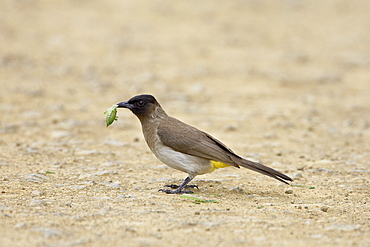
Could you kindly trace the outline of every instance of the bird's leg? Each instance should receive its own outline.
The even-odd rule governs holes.
[[[190,181],[195,177],[193,176],[188,176],[177,188],[176,190],[171,190],[161,189],[158,191],[164,192],[168,194],[174,194],[193,193],[192,191],[183,191],[182,189],[186,188],[186,187]],[[171,184],[170,187],[172,188]]]

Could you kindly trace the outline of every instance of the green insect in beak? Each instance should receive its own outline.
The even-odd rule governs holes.
[[[115,109],[119,106],[118,105],[114,105],[108,109],[103,113],[106,114],[106,125],[107,127],[113,123],[113,122],[118,120],[118,116],[116,116],[117,112],[117,109]]]

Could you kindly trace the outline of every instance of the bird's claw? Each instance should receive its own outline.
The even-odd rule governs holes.
[[[164,187],[168,187],[174,189],[178,189],[179,187],[179,185],[171,184],[169,185],[164,185]],[[187,185],[183,188],[195,188],[199,190],[199,187],[196,185]]]
[[[163,192],[164,192],[168,194],[191,194],[195,192],[192,191],[186,191],[180,190],[182,191],[175,190],[171,190],[161,189],[158,191]]]

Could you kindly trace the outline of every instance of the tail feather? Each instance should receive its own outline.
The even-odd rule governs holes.
[[[241,162],[236,163],[241,166],[252,170],[271,177],[276,179],[284,183],[289,184],[287,181],[293,181],[291,178],[282,173],[275,170],[271,168],[258,163],[254,162],[244,159],[242,159]]]

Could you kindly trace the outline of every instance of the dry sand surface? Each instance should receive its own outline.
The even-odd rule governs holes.
[[[280,246],[370,246],[370,27],[370,1],[240,1],[119,1],[70,1],[1,0],[0,12],[0,246]],[[246,169],[227,168],[196,177],[194,181],[199,187],[192,196],[200,200],[157,192],[164,184],[181,183],[187,174],[169,168],[156,159],[147,148],[138,119],[129,110],[119,109],[119,121],[107,128],[103,112],[111,105],[143,92],[155,95],[167,113],[212,134],[240,155],[262,162],[294,178],[293,184],[304,187],[292,187]]]

